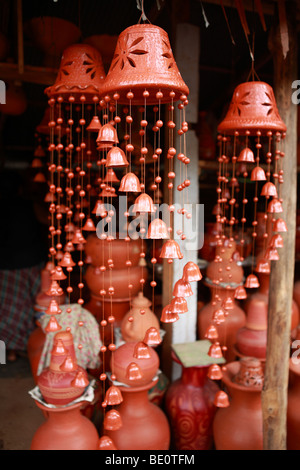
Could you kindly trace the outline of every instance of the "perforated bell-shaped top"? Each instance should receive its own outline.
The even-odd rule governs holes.
[[[232,135],[236,130],[242,133],[248,130],[252,135],[258,130],[262,131],[286,132],[286,127],[279,114],[272,87],[268,83],[257,81],[243,83],[237,86],[235,90],[227,113],[224,119],[218,127],[218,132],[224,132]]]
[[[103,96],[107,95],[112,98],[113,94],[117,92],[120,96],[119,103],[128,103],[126,96],[128,92],[133,92],[132,104],[144,104],[143,93],[146,89],[149,94],[147,98],[147,104],[154,104],[158,102],[156,95],[157,92],[163,92],[161,103],[171,102],[170,92],[175,92],[174,101],[177,101],[182,94],[188,95],[189,90],[182,78],[179,71],[172,52],[168,35],[162,28],[151,24],[138,24],[125,29],[119,36],[113,59],[108,73],[104,83]]]
[[[74,96],[76,102],[80,102],[80,98],[83,94],[88,102],[92,102],[93,97],[101,95],[105,74],[102,58],[99,52],[91,46],[86,44],[74,44],[66,48],[62,56],[61,63],[55,83],[50,87],[45,90],[46,94],[51,97],[63,96],[66,100],[70,95]]]

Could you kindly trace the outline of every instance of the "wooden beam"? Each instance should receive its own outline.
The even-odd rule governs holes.
[[[10,81],[19,80],[25,82],[33,83],[47,86],[48,85],[52,85],[55,81],[57,74],[57,70],[51,69],[45,67],[29,66],[25,66],[23,72],[21,73],[17,64],[9,63],[0,63],[0,79],[6,81]]]
[[[280,260],[272,263],[270,281],[268,322],[267,349],[264,386],[262,391],[264,450],[286,450],[286,429],[287,395],[289,371],[290,339],[291,318],[295,255],[295,234],[297,191],[297,105],[292,103],[292,82],[297,79],[297,28],[295,15],[296,7],[296,1],[286,2],[289,37],[289,51],[284,61],[278,30],[270,39],[274,62],[274,90],[280,114],[287,127],[287,135],[285,141],[285,158],[283,158],[284,181],[282,188],[283,207],[284,213],[279,215],[284,218],[288,227],[288,232],[283,234],[284,242],[284,247],[279,250]]]

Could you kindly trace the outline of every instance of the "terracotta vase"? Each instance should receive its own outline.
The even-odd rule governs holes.
[[[140,253],[142,250],[142,239],[132,240],[132,239],[128,242],[123,239],[115,239],[110,242],[99,239],[96,234],[90,234],[87,238],[85,246],[85,254],[91,258],[91,264],[95,266],[108,265],[108,260],[112,256],[114,267],[114,269],[126,269],[126,261],[130,260],[132,266],[137,266],[140,258]],[[111,246],[111,253],[109,250],[109,246]]]
[[[118,450],[168,450],[170,443],[170,430],[168,421],[162,410],[156,405],[149,401],[148,392],[155,384],[157,380],[149,383],[143,386],[135,387],[119,387],[123,397],[123,401],[117,408],[122,418],[122,427],[115,431],[106,431],[105,433],[112,438]]]
[[[212,425],[216,409],[214,405],[214,397],[219,388],[216,383],[207,378],[208,367],[183,367],[181,378],[172,383],[168,389],[166,394],[165,401],[166,412],[170,422],[173,448],[177,450],[210,450],[213,444]]]
[[[290,380],[288,394],[287,417],[287,450],[300,450],[300,399],[299,401],[300,393],[300,365],[294,362],[293,356],[290,360],[289,371],[290,369]],[[297,355],[296,360],[299,361],[299,355]]]
[[[198,335],[200,339],[205,339],[205,335],[208,328],[213,322],[214,312],[220,308],[221,308],[224,300],[229,297],[233,303],[233,308],[228,311],[228,315],[225,320],[225,321],[217,325],[218,337],[220,344],[227,346],[228,349],[224,355],[227,361],[233,361],[236,357],[235,346],[237,333],[246,323],[246,315],[244,311],[237,303],[234,298],[234,289],[218,289],[219,301],[214,301],[213,299],[200,310],[198,314]],[[213,290],[211,291],[213,296]]]
[[[99,436],[96,428],[92,422],[81,413],[82,402],[80,403],[65,407],[58,407],[50,409],[44,406],[38,402],[35,403],[44,413],[48,419],[38,429],[35,433],[32,440],[30,450],[97,450]]]
[[[227,370],[223,372],[223,382],[227,389],[231,398],[230,406],[225,408],[219,408],[215,416],[213,424],[213,433],[216,450],[263,450],[263,422],[261,398],[261,392],[263,384],[263,376],[260,361],[256,359],[248,358],[240,361],[230,363],[225,366]]]
[[[150,309],[151,301],[145,297],[142,292],[139,292],[137,296],[132,300],[131,304],[131,308],[126,314],[123,318],[121,324],[121,331],[123,340],[128,342],[143,341],[146,331],[151,327],[156,327],[159,331],[160,324],[158,319],[154,312]]]

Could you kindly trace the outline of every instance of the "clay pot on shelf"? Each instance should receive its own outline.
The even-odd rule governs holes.
[[[27,353],[30,366],[34,381],[37,383],[37,372],[40,359],[44,346],[46,336],[41,327],[37,323],[37,327],[33,331],[29,337],[27,344]]]
[[[96,428],[92,422],[81,413],[81,407],[86,403],[79,403],[65,407],[48,408],[36,401],[36,405],[44,412],[48,419],[38,429],[35,433],[32,440],[30,450],[97,450],[99,436]]]
[[[121,331],[122,337],[124,341],[129,342],[142,341],[144,337],[146,332],[150,327],[154,327],[159,330],[160,325],[157,317],[154,312],[150,309],[151,301],[145,297],[142,292],[139,292],[137,296],[132,300],[131,304],[131,308],[126,314],[122,320],[121,325]]]
[[[208,365],[207,367],[194,367],[182,368],[182,373],[181,378],[172,383],[168,389],[166,394],[165,401],[166,412],[169,418],[173,445],[176,450],[208,450],[212,448],[213,439],[212,432],[212,424],[216,409],[214,405],[214,397],[219,388],[216,383],[207,378]]]
[[[219,408],[215,416],[213,426],[213,433],[216,450],[263,450],[263,420],[261,398],[261,392],[263,384],[263,373],[260,361],[255,358],[244,358],[239,361],[233,362],[226,365],[226,371],[224,371],[222,380],[228,391],[231,398],[230,407]]]

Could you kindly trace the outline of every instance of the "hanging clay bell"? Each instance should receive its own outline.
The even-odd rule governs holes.
[[[51,273],[51,279],[57,281],[63,280],[67,278],[67,277],[64,273],[61,266],[57,266]]]
[[[120,183],[119,191],[124,192],[141,192],[141,188],[139,179],[134,173],[130,172],[123,176]]]
[[[49,321],[46,327],[45,326],[45,331],[48,333],[56,332],[60,330],[62,328],[59,324],[54,316],[51,316]]]
[[[214,405],[217,407],[222,408],[229,407],[230,405],[228,395],[223,391],[219,391],[218,393],[217,391],[214,401]]]
[[[265,256],[264,254],[265,259],[266,259],[270,261],[276,261],[280,259],[279,255],[276,249],[270,246],[266,249]]]
[[[135,213],[152,213],[156,211],[152,198],[147,194],[145,193],[141,193],[136,199],[132,210],[134,214]]]
[[[101,128],[98,134],[98,136],[96,140],[97,144],[106,144],[104,145],[110,144],[110,147],[111,145],[119,143],[117,132],[115,128],[115,127],[108,123],[109,124],[104,124]]]
[[[120,413],[116,410],[112,409],[105,413],[103,424],[104,429],[108,430],[113,431],[120,429],[122,426],[122,421]]]
[[[167,227],[164,221],[158,218],[152,221],[149,226],[147,236],[148,239],[168,239],[169,235]]]
[[[112,167],[107,170],[107,172],[104,179],[103,178],[103,183],[118,183],[119,181],[119,180],[116,175]]]
[[[135,363],[133,362],[129,364],[126,370],[126,377],[130,382],[142,379],[143,375],[141,370],[139,366]]]
[[[125,167],[129,165],[129,163],[126,157],[124,152],[121,148],[114,146],[109,151],[106,158],[106,166],[107,168],[114,167]]]
[[[251,149],[247,148],[245,148],[240,152],[239,156],[237,160],[238,162],[255,163],[254,155]]]
[[[77,369],[77,364],[74,362],[72,357],[71,356],[67,356],[64,361],[59,367],[62,372],[69,372],[73,371]]]
[[[282,205],[280,201],[277,199],[272,199],[269,203],[267,208],[267,212],[270,213],[282,213],[283,211]]]
[[[183,258],[183,254],[182,254],[178,243],[174,240],[169,240],[164,243],[164,244],[161,250],[160,256],[161,258],[174,259],[181,259]]]
[[[80,229],[76,229],[74,235],[72,239],[72,244],[80,244],[85,243],[85,240],[82,234]]]
[[[212,316],[212,320],[218,325],[223,322],[225,322],[226,318],[226,313],[223,308],[219,308],[214,311]]]
[[[207,375],[211,380],[221,380],[223,376],[221,368],[216,364],[214,364],[209,367]]]
[[[264,181],[266,180],[266,176],[264,170],[260,167],[258,166],[254,168],[251,173],[251,181]]]
[[[73,260],[70,252],[65,252],[62,259],[59,261],[59,265],[63,267],[74,267],[76,264]]]
[[[208,353],[209,356],[215,358],[221,358],[223,357],[222,350],[220,346],[219,342],[214,342],[210,347]]]
[[[218,333],[217,329],[214,325],[210,325],[207,329],[204,336],[208,339],[210,340],[214,340],[218,339]]]
[[[287,227],[286,223],[283,219],[279,218],[275,220],[273,227],[273,231],[276,232],[287,232]]]
[[[237,286],[234,293],[234,298],[239,299],[237,300],[242,300],[247,298],[247,293],[244,287],[242,286]]]
[[[110,386],[106,392],[105,399],[105,400],[109,406],[114,406],[119,404],[122,403],[123,400],[121,392],[119,388],[113,385],[111,386]]]
[[[74,379],[71,383],[72,386],[78,388],[82,389],[86,388],[89,384],[86,373],[84,370],[79,370],[76,375]]]
[[[256,272],[261,273],[269,274],[270,272],[270,261],[264,258],[261,258],[257,263],[255,270]]]
[[[39,168],[43,167],[43,165],[42,161],[38,158],[34,158],[32,161],[31,166],[31,168]]]
[[[50,296],[54,296],[54,297],[63,295],[63,290],[56,281],[52,281],[49,289],[46,293],[46,295]]]
[[[92,219],[91,218],[87,218],[85,223],[83,227],[82,228],[83,231],[96,231],[96,228]]]
[[[94,210],[93,208],[92,213],[98,215],[96,216],[106,217],[107,215],[107,211],[105,207],[105,205],[102,200],[98,200],[95,205]]]
[[[106,436],[102,436],[99,440],[98,446],[98,450],[118,450],[113,441],[110,437]]]
[[[150,353],[149,346],[142,341],[141,341],[137,343],[134,350],[133,357],[139,359],[148,359],[151,357]]]
[[[274,235],[273,235],[269,243],[272,248],[282,248],[283,246],[283,239],[281,235],[280,234],[276,234]]]
[[[59,307],[58,302],[54,299],[53,298],[50,302],[48,307],[45,314],[52,315],[60,314],[62,310]]]
[[[266,182],[262,188],[261,193],[262,197],[263,196],[269,197],[272,196],[276,198],[277,198],[277,192],[276,187],[273,183],[269,182]]]
[[[197,264],[191,261],[187,263],[186,264],[183,269],[183,274],[182,279],[185,281],[190,282],[194,282],[199,281],[202,279],[202,275],[199,268]]]
[[[182,279],[179,279],[175,284],[173,290],[173,294],[172,292],[173,297],[188,297],[193,295],[192,289],[190,284]]]
[[[160,336],[158,328],[152,327],[146,331],[145,336],[143,340],[143,342],[149,346],[155,346],[159,345],[162,341],[161,337]]]
[[[95,132],[99,133],[99,131],[101,128],[102,127],[98,116],[96,114],[92,119],[90,123],[86,128],[87,131],[91,132]]]
[[[244,286],[247,288],[258,288],[260,286],[258,278],[253,274],[251,274],[247,276]]]
[[[170,305],[168,305],[163,308],[161,316],[160,321],[164,323],[171,323],[175,322],[180,319],[179,318],[178,314],[174,312],[172,312]]]
[[[234,299],[233,301],[232,297],[228,296],[229,297],[226,297],[223,301],[221,305],[225,310],[232,310],[235,306]]]
[[[173,313],[180,314],[187,313],[188,311],[187,301],[186,301],[184,297],[174,297],[171,302],[170,305],[170,309]]]

